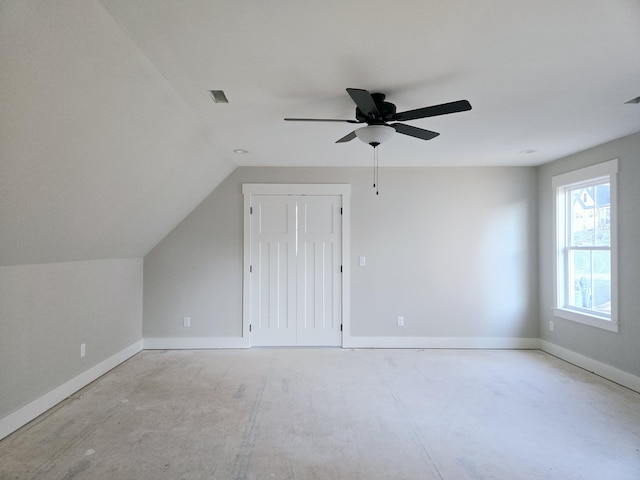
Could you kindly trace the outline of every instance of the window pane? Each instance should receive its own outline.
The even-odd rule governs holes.
[[[567,299],[570,306],[588,309],[591,309],[592,288],[591,257],[591,251],[583,251],[585,250],[575,251],[569,251],[569,287],[573,294]]]
[[[595,187],[595,244],[598,246],[610,246],[610,183],[603,183],[605,184],[600,184]]]
[[[594,251],[592,256],[593,260],[593,309],[598,312],[609,315],[611,314],[611,258],[610,251]]]
[[[567,300],[569,306],[590,310],[602,315],[610,315],[611,311],[611,258],[610,251],[572,250],[569,253],[569,284],[572,294]]]
[[[591,186],[572,189],[570,197],[570,207],[569,217],[571,220],[571,246],[590,246],[594,245],[595,221],[595,188]]]

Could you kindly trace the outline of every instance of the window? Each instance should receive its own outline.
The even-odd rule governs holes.
[[[617,159],[553,177],[552,183],[555,194],[555,298],[554,312],[556,316],[612,331],[618,332],[617,311],[617,296],[616,193]]]

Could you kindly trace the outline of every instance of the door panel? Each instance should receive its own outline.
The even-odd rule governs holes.
[[[340,296],[341,286],[340,259],[340,196],[303,196],[298,198],[298,222],[297,293],[297,337],[298,345],[316,345],[337,346],[341,345],[341,300]]]
[[[251,315],[252,333],[251,340],[253,345],[288,346],[296,344],[295,247],[295,198],[285,196],[260,196],[255,202],[251,221],[252,227],[251,255],[253,273],[251,277]]]

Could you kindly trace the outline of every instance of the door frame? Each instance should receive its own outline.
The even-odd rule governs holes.
[[[251,300],[250,289],[251,241],[251,218],[250,210],[253,195],[333,195],[341,197],[342,210],[341,221],[341,247],[342,269],[341,302],[342,327],[341,346],[345,347],[345,338],[350,330],[350,319],[349,315],[350,309],[350,268],[350,204],[351,184],[260,184],[246,183],[241,185],[244,199],[243,208],[244,215],[243,226],[243,302],[242,325],[242,348],[250,348],[251,344],[249,327],[250,323],[250,304]]]

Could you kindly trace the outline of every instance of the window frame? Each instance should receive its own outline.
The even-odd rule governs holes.
[[[551,177],[554,196],[554,243],[553,310],[554,316],[614,332],[619,332],[618,311],[618,259],[617,230],[618,220],[617,187],[618,160],[615,159]],[[568,224],[571,220],[568,216],[570,201],[570,189],[574,187],[600,184],[608,181],[610,186],[610,244],[611,274],[611,316],[597,314],[593,311],[570,306],[567,297],[572,293],[567,285],[568,272],[567,251],[570,245],[568,232],[571,230]],[[602,250],[601,246],[594,245],[590,250]]]

